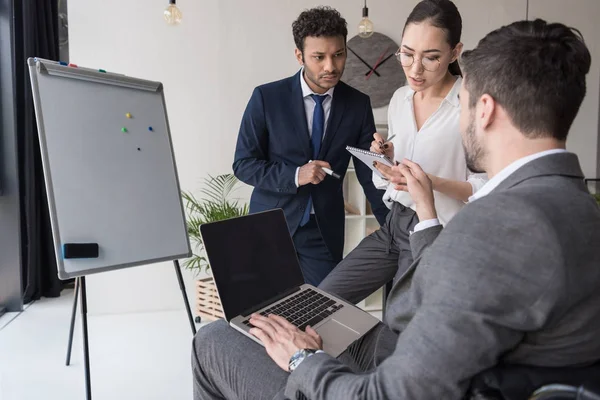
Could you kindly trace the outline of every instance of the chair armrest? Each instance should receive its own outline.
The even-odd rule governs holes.
[[[577,400],[600,400],[600,387],[598,383],[587,383],[579,387],[578,393]]]
[[[540,388],[533,393],[529,400],[576,400],[578,395],[578,388],[573,386],[568,385],[556,384],[552,384],[550,385],[546,385]]]

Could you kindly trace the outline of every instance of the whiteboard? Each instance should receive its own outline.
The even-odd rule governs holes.
[[[162,84],[92,69],[70,66],[47,60],[30,58],[28,62],[31,79],[43,168],[59,277],[63,279],[157,262],[189,257],[191,252],[169,127]],[[97,243],[97,256],[80,258],[64,258],[64,244]]]

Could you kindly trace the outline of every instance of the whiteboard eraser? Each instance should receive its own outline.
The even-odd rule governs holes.
[[[63,246],[63,259],[86,258],[98,258],[99,254],[99,247],[97,243],[64,243]]]

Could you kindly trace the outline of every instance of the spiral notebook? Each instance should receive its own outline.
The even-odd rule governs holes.
[[[346,148],[350,153],[361,161],[369,167],[374,173],[383,178],[382,174],[373,166],[373,161],[377,161],[389,166],[394,166],[394,163],[385,155],[358,148],[347,146]]]

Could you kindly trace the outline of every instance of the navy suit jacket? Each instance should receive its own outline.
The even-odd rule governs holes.
[[[316,218],[324,240],[335,261],[340,261],[343,255],[345,215],[342,186],[344,182],[328,175],[320,184],[296,187],[295,178],[296,169],[305,164],[312,158],[310,141],[300,80],[300,72],[291,77],[259,86],[254,89],[242,119],[233,164],[234,175],[240,180],[254,187],[250,203],[250,213],[277,208],[283,209],[292,236],[297,230],[310,196],[312,196]],[[368,149],[375,131],[375,125],[369,97],[340,81],[335,88],[327,127],[318,159],[329,162],[333,170],[344,178],[351,155],[346,149],[346,145]],[[383,192],[374,188],[371,170],[359,160],[355,160],[356,174],[380,224],[384,223],[388,210],[382,200]]]

